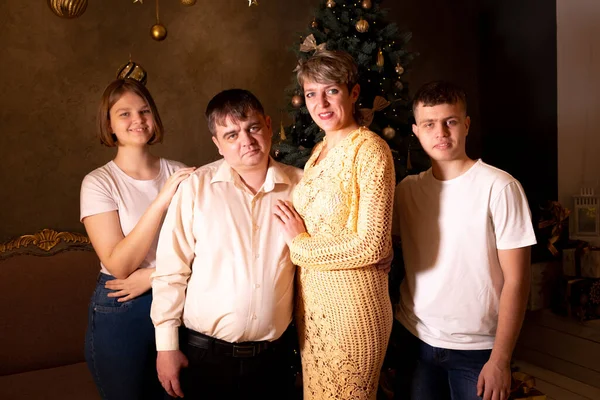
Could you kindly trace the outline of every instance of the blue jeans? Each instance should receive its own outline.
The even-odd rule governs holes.
[[[85,342],[85,358],[103,400],[151,400],[164,398],[164,392],[158,380],[156,370],[156,351],[153,325],[150,318],[150,308],[153,294],[149,291],[127,302],[119,303],[116,298],[106,297],[111,290],[104,288],[105,283],[115,277],[100,273],[89,307],[88,325]]]
[[[433,347],[418,339],[395,320],[393,337],[398,347],[397,355],[400,359],[396,374],[395,399],[402,400],[474,400],[481,399],[477,394],[477,382],[481,370],[490,357],[491,350],[455,350]]]

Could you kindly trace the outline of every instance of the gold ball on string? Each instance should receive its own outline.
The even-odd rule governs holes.
[[[328,0],[326,4],[327,7],[329,8],[333,8],[337,5],[336,4],[334,0]]]
[[[319,28],[317,27],[319,26],[317,21],[315,20],[317,19],[314,19],[311,24],[311,27],[315,29]]]
[[[369,24],[366,20],[361,18],[356,24],[355,26],[357,31],[361,33],[363,33],[367,32],[369,28]]]
[[[399,90],[403,90],[404,86],[402,82],[399,80],[395,82],[394,86]]]
[[[372,7],[372,3],[371,0],[363,0],[361,4],[362,8],[365,9],[370,9]]]
[[[402,75],[404,73],[404,69],[400,63],[396,63],[398,64],[396,65],[395,70],[398,75]]]
[[[180,0],[180,3],[185,6],[194,6],[192,5],[196,4],[197,0]]]
[[[78,17],[82,15],[85,11],[87,7],[88,1],[86,0],[48,0],[47,3],[49,7],[53,13],[60,17],[69,19]]]
[[[121,66],[118,70],[116,75],[118,79],[132,79],[136,80],[145,85],[147,81],[147,74],[145,70],[144,70],[142,66],[130,60],[129,62]]]
[[[382,135],[385,139],[390,140],[394,138],[396,134],[396,133],[395,129],[388,125],[387,127],[383,129]]]
[[[159,41],[161,41],[165,39],[167,35],[167,30],[165,26],[159,23],[157,23],[151,27],[151,36],[154,40]]]
[[[304,102],[303,97],[299,95],[294,95],[291,100],[291,103],[294,108],[299,108],[303,106]]]

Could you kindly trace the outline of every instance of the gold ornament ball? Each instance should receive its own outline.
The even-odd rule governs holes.
[[[368,31],[369,27],[369,23],[365,20],[361,18],[356,24],[355,26],[357,31],[361,33],[364,33]]]
[[[390,140],[394,138],[396,134],[396,133],[395,129],[390,126],[387,126],[387,127],[383,129],[382,135],[385,139]]]
[[[47,2],[49,7],[53,13],[60,17],[69,19],[78,17],[82,15],[85,11],[87,7],[88,1],[86,0],[48,0]]]
[[[130,60],[129,62],[120,67],[117,72],[117,79],[132,79],[136,80],[145,85],[147,81],[147,74],[145,70],[144,70],[142,66]]]
[[[372,6],[372,1],[370,0],[363,0],[361,4],[362,8],[365,9],[370,9]]]
[[[312,21],[311,26],[312,28],[317,29],[318,27],[319,26],[317,21],[316,20],[316,19]]]
[[[154,40],[159,41],[161,41],[165,39],[167,35],[167,30],[165,26],[159,23],[157,23],[151,27],[151,36]]]
[[[333,8],[337,5],[336,4],[334,0],[328,0],[326,4],[327,7],[329,8]]]
[[[291,103],[294,108],[298,108],[302,107],[304,103],[303,98],[302,96],[298,95],[294,95],[291,100]]]
[[[399,80],[397,81],[396,81],[394,85],[395,85],[396,89],[401,90],[403,90],[404,86],[402,82]]]
[[[185,6],[190,6],[195,5],[197,0],[180,0],[181,4]]]
[[[395,68],[396,73],[400,75],[402,75],[404,73],[404,69],[400,63],[398,63]]]

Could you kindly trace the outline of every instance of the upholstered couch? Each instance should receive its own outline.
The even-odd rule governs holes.
[[[0,400],[50,400],[54,399],[69,400],[100,399],[84,360],[84,338],[87,321],[87,306],[94,287],[99,268],[98,260],[87,238],[82,234],[61,232],[46,229],[33,235],[25,235],[0,245]]]

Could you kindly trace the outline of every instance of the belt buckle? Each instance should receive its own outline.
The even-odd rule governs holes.
[[[254,346],[249,345],[241,346],[235,344],[234,343],[233,348],[232,356],[241,358],[246,357],[254,357],[257,353],[256,351],[256,347]]]

